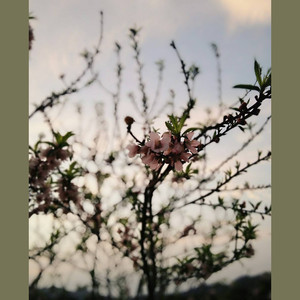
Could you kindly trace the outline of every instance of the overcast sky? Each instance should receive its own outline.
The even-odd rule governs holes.
[[[127,92],[136,91],[137,86],[136,67],[132,58],[133,54],[128,37],[128,29],[134,26],[141,27],[141,35],[142,60],[145,65],[143,72],[147,84],[146,89],[150,97],[154,98],[154,92],[157,80],[156,61],[163,58],[166,66],[161,98],[167,100],[171,87],[176,93],[175,104],[181,108],[186,102],[186,92],[180,72],[180,65],[173,50],[169,45],[173,39],[188,65],[194,63],[200,66],[201,73],[195,88],[195,93],[199,107],[194,115],[195,119],[201,116],[203,107],[216,104],[218,96],[216,62],[210,45],[213,41],[218,45],[221,55],[223,100],[227,103],[233,103],[242,92],[231,88],[234,84],[254,82],[253,63],[255,57],[266,70],[271,66],[271,0],[118,0],[51,0],[29,0],[29,10],[37,19],[32,22],[35,38],[30,55],[29,81],[30,111],[33,103],[38,103],[53,91],[58,91],[63,87],[62,82],[58,79],[60,74],[65,74],[67,80],[73,80],[85,64],[78,54],[86,48],[91,48],[96,44],[99,33],[99,10],[104,11],[104,38],[100,56],[96,63],[97,70],[104,84],[113,89],[116,81],[114,71],[116,60],[114,52],[114,42],[117,41],[122,47],[121,59],[124,66],[124,78],[122,88],[122,98],[127,100],[121,103],[122,117],[130,113],[132,109],[128,104]],[[257,242],[257,255],[246,267],[243,272],[258,273],[271,268],[269,221],[263,234],[265,238]],[[75,96],[73,102],[85,101],[86,106],[92,108],[95,102],[102,101],[107,105],[107,111],[112,110],[105,93],[99,93],[99,89],[91,88]],[[35,115],[30,124],[30,142],[34,141],[37,135],[45,128],[40,117]],[[254,176],[258,182],[268,183],[271,174],[268,169]],[[239,264],[228,268],[230,272],[217,275],[217,279],[224,278],[228,273],[235,275],[241,273]],[[270,144],[270,127],[267,134],[255,147],[267,148]],[[270,192],[262,192],[261,196],[270,197]],[[224,147],[216,155],[223,156]],[[70,116],[68,120],[71,128],[73,120]],[[270,108],[266,108],[265,116],[270,112]]]

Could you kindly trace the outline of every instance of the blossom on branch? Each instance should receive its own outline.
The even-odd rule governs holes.
[[[138,154],[140,149],[140,147],[139,146],[132,143],[133,144],[128,145],[127,148],[129,151],[128,155],[131,159],[132,158]]]
[[[194,133],[195,132],[190,132],[187,134],[187,138],[185,138],[184,143],[185,141],[185,146],[190,150],[192,154],[196,154],[198,152],[196,146],[197,148],[200,144],[200,142],[196,140],[192,140]]]
[[[137,145],[132,143],[126,147],[129,151],[128,155],[131,159],[138,154],[141,154],[141,159],[144,164],[149,166],[153,170],[157,170],[165,163],[170,165],[175,168],[175,170],[179,172],[183,170],[183,164],[189,161],[190,157],[198,152],[197,148],[200,144],[200,141],[192,140],[193,132],[188,133],[182,142],[180,136],[179,138],[171,134],[171,132],[166,132],[161,136],[156,132],[150,132],[149,136],[149,140],[142,146]]]
[[[171,133],[169,132],[165,132],[162,137],[162,139],[160,139],[160,136],[155,132],[151,132],[150,135],[150,140],[145,145],[152,149],[151,150],[157,153],[160,152],[162,152],[168,149],[171,141]]]

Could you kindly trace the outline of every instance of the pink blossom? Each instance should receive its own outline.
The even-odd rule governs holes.
[[[187,138],[185,138],[185,146],[192,152],[190,153],[196,154],[198,152],[196,148],[197,147],[200,145],[200,142],[196,140],[192,140],[194,134],[193,132],[189,132],[187,135]]]
[[[186,162],[190,161],[189,160],[190,154],[191,153],[185,152],[184,145],[177,140],[172,144],[171,144],[168,150],[164,152],[164,155],[169,155],[170,157],[171,165],[174,166],[176,171],[182,171],[183,169],[183,165],[182,160]]]
[[[183,170],[183,165],[180,160],[177,160],[174,165],[175,166],[175,170],[179,172]]]
[[[146,155],[149,154],[151,149],[147,146],[142,146],[139,153],[142,154]]]
[[[159,162],[158,158],[155,153],[151,152],[151,148],[150,148],[147,146],[142,146],[140,150],[140,154],[144,154],[141,159],[142,159],[142,162],[147,165],[153,170],[158,170],[159,168],[162,164],[163,163]]]
[[[133,144],[128,145],[127,148],[129,151],[128,157],[129,156],[131,158],[132,158],[138,154],[140,149],[140,147],[139,146],[132,143]]]
[[[40,159],[36,157],[31,157],[29,161],[29,170],[31,171],[35,170],[35,168],[39,165],[40,161]]]
[[[161,165],[161,164],[154,153],[150,153],[142,157],[142,162],[147,165],[153,170],[157,170]]]
[[[154,159],[149,165],[150,169],[157,171],[162,165],[162,163],[161,163],[156,159]]]
[[[184,150],[184,148],[182,144],[176,140],[176,141],[169,144],[169,148],[166,150],[165,150],[163,154],[167,156],[168,155],[173,154],[177,154],[175,155],[182,153]]]
[[[172,157],[171,162],[171,163],[175,165],[174,166],[176,171],[182,171],[183,169],[183,165],[182,160],[186,162],[190,161],[189,160],[190,154],[185,152],[183,152],[176,155],[177,156]]]
[[[157,153],[160,152],[162,152],[168,149],[171,141],[171,135],[169,132],[165,132],[162,136],[162,138],[161,140],[159,134],[155,132],[151,132],[150,135],[150,140],[145,145],[152,149],[151,150]]]
[[[180,154],[179,158],[185,161],[186,162],[188,162],[190,157],[190,154],[185,152],[184,152]]]
[[[155,158],[155,154],[154,153],[150,153],[145,155],[142,157],[142,162],[145,164],[149,165]]]
[[[175,154],[180,154],[184,151],[184,147],[180,142],[176,140],[174,144],[173,148],[171,152]]]
[[[41,158],[47,158],[47,156],[51,153],[51,149],[49,146],[48,148],[41,150],[40,155]]]
[[[48,162],[49,166],[51,169],[55,169],[56,168],[60,165],[60,161],[54,158],[50,159],[49,157]]]
[[[67,202],[70,200],[72,200],[75,204],[79,203],[80,199],[78,191],[78,187],[72,183],[71,182],[67,182],[64,178],[61,178],[58,182],[58,187],[57,191],[59,195],[60,200],[63,202]]]
[[[56,153],[56,155],[57,159],[61,159],[62,161],[67,159],[70,155],[70,152],[67,150],[62,149],[58,149]]]
[[[46,162],[41,163],[38,167],[37,176],[38,177],[37,180],[39,184],[43,183],[45,181],[51,170],[49,166]]]
[[[189,161],[191,155],[197,153],[198,151],[197,147],[200,145],[200,141],[192,140],[194,132],[190,132],[185,136],[184,141],[178,139],[169,132],[165,132],[162,136],[155,132],[150,132],[150,138],[144,146],[139,146],[134,144],[130,144],[127,148],[129,151],[129,157],[133,157],[140,153],[142,162],[147,165],[153,170],[157,170],[165,163],[170,164],[178,172],[183,170],[183,164]]]

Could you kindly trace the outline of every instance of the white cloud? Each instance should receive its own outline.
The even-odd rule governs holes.
[[[237,30],[239,26],[243,26],[260,25],[269,24],[271,19],[271,0],[219,0],[224,9],[227,13],[228,21],[228,28],[231,32]]]

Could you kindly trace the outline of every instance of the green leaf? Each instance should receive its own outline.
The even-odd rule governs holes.
[[[238,88],[250,90],[255,90],[259,92],[260,92],[260,88],[256,86],[247,84],[239,84],[232,87],[234,88]]]
[[[271,86],[271,74],[267,75],[266,76],[262,84],[262,88],[264,91],[267,87]]]
[[[173,115],[168,115],[169,119],[170,120],[165,123],[167,127],[171,132],[173,134],[176,136],[180,136],[180,132],[182,129],[184,125],[184,123],[188,116],[185,114],[180,118]]]
[[[172,124],[171,123],[167,121],[168,122],[165,122],[166,127],[171,131],[172,134],[174,130]]]
[[[263,202],[261,201],[257,203],[254,209],[257,210],[261,204]]]
[[[270,86],[271,84],[271,74],[267,77],[266,82],[266,86]]]
[[[55,148],[57,145],[51,142],[48,142],[46,141],[41,143],[46,144],[51,146]]]
[[[175,116],[173,115],[168,115],[168,116],[170,120],[173,125],[176,124],[177,124],[177,120]]]
[[[189,132],[199,130],[199,127],[193,127],[186,129],[183,133],[183,135]]]
[[[184,171],[188,174],[189,174],[191,166],[191,163],[189,163],[186,168],[186,171]]]
[[[222,206],[224,203],[224,199],[220,197],[218,197],[219,206],[220,204]]]
[[[60,133],[58,132],[53,132],[53,134],[58,145],[59,143],[60,145],[62,137]]]
[[[65,143],[70,137],[74,135],[75,134],[71,132],[67,132],[64,136],[63,135],[61,139],[62,143]]]
[[[179,128],[178,128],[180,132],[181,130],[184,125],[185,120],[186,122],[187,116],[188,115],[183,115],[180,120],[179,123]]]
[[[128,220],[128,218],[120,218],[119,220],[119,224],[120,223],[125,226],[127,226]]]
[[[261,73],[262,70],[258,62],[255,59],[254,65],[254,69],[257,81],[258,82],[260,86],[262,86],[262,82]]]
[[[69,144],[68,145],[67,141],[70,137],[74,135],[72,132],[68,132],[64,135],[63,136],[58,132],[53,132],[54,138],[55,136],[56,144],[60,147],[68,146]]]

